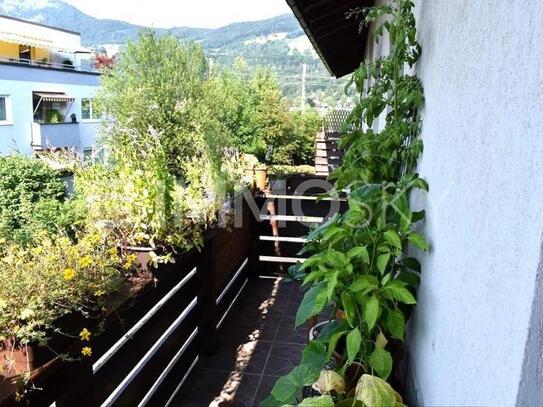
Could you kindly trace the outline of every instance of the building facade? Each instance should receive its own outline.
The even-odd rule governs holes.
[[[71,148],[82,154],[89,154],[96,142],[97,129],[100,122],[100,116],[93,104],[93,99],[100,83],[100,74],[92,68],[91,52],[81,46],[80,34],[0,15],[0,154],[8,154],[18,152],[28,155],[48,149]]]

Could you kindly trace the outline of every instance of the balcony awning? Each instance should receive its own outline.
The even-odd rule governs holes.
[[[50,49],[62,52],[75,53],[91,53],[91,51],[82,47],[67,47],[64,45],[45,38],[41,38],[20,34],[8,32],[4,32],[0,31],[0,41],[16,44],[22,45],[33,46],[31,47]]]
[[[75,101],[75,98],[61,93],[46,93],[34,92],[33,94],[40,97],[41,101],[56,102],[71,102]]]

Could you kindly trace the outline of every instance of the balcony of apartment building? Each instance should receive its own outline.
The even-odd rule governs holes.
[[[79,33],[6,16],[0,15],[0,63],[47,69],[86,72],[95,72],[91,58],[92,54],[89,50],[81,46],[81,39]]]
[[[34,150],[58,149],[63,148],[78,148],[81,143],[79,124],[75,113],[70,113],[75,98],[63,93],[34,92],[33,97],[34,119],[32,125],[32,146]]]
[[[5,41],[5,33],[0,33],[0,63],[14,64],[23,66],[47,69],[52,69],[81,72],[97,72],[93,65],[90,52],[83,49],[78,50],[72,49],[63,49],[59,48],[53,49],[47,48],[48,44],[42,43],[37,39],[24,39],[19,36],[10,36],[13,38],[11,42]]]

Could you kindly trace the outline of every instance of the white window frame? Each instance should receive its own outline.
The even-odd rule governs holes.
[[[6,119],[7,120],[0,120],[0,126],[14,125],[13,124],[13,116],[12,105],[11,96],[9,95],[4,94],[0,94],[0,97],[5,99]]]
[[[95,118],[94,115],[94,111],[93,107],[94,101],[95,99],[91,97],[84,97],[86,98],[81,98],[81,107],[80,111],[81,117],[81,122],[97,122],[101,121],[101,118]],[[90,118],[86,119],[83,118],[83,100],[88,100],[90,103],[90,111],[89,109],[90,114]]]

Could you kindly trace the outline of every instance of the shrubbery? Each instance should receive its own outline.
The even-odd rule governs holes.
[[[314,164],[315,136],[321,124],[321,119],[315,112],[310,112],[303,114],[299,112],[290,112],[286,100],[283,96],[276,78],[270,71],[259,69],[251,73],[241,60],[233,71],[226,71],[215,74],[210,82],[208,96],[216,116],[219,117],[224,130],[232,140],[233,144],[242,152],[256,156],[262,162],[267,164],[288,165]]]
[[[18,155],[6,157],[0,157],[0,238],[22,244],[27,245],[32,243],[36,234],[40,231],[44,230],[50,233],[55,233],[60,231],[72,236],[74,232],[73,226],[78,223],[81,216],[81,206],[75,201],[66,201],[66,185],[57,171],[51,169],[41,161]]]
[[[103,86],[97,98],[97,107],[104,114],[101,142],[107,154],[100,162],[83,161],[71,154],[44,154],[48,160],[56,159],[74,172],[74,196],[67,197],[66,185],[58,173],[39,160],[17,156],[0,159],[0,349],[10,340],[11,349],[33,343],[45,344],[60,316],[75,312],[85,315],[107,309],[107,298],[138,270],[131,246],[145,246],[154,264],[171,260],[173,251],[201,248],[203,232],[216,221],[217,214],[244,184],[244,153],[254,153],[265,163],[298,164],[312,159],[313,137],[320,120],[313,114],[290,113],[275,79],[269,72],[261,71],[251,74],[247,82],[243,69],[232,73],[210,74],[202,49],[195,44],[180,42],[172,36],[157,36],[151,31],[141,33],[138,43],[129,43],[113,67],[104,67]],[[86,345],[83,355],[89,357],[91,351]]]

